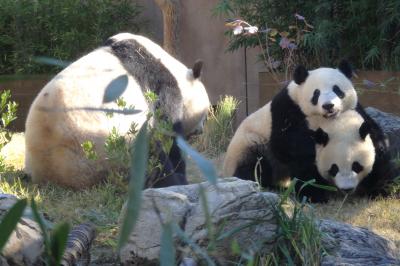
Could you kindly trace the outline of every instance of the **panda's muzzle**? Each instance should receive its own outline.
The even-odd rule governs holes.
[[[333,113],[334,111],[334,104],[330,103],[326,103],[322,105],[322,108],[328,112],[329,113]]]

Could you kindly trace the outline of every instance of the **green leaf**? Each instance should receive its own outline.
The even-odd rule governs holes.
[[[70,62],[57,59],[49,57],[39,56],[35,57],[33,57],[33,61],[37,63],[49,65],[58,66],[64,68],[65,68],[71,64]]]
[[[106,103],[114,101],[118,99],[123,93],[126,89],[128,84],[128,76],[126,75],[121,75],[110,82],[106,88],[105,91],[103,99],[103,103]]]
[[[177,139],[177,144],[180,149],[187,155],[191,157],[194,161],[203,174],[211,184],[216,185],[217,181],[217,176],[216,171],[212,162],[203,157],[201,154],[196,151],[191,147],[186,142],[182,137],[178,136]]]
[[[2,220],[1,219],[0,228],[1,233],[0,236],[0,252],[1,252],[8,240],[11,234],[16,227],[19,221],[23,214],[25,208],[27,204],[27,200],[26,199],[22,199],[18,201],[8,210],[8,211],[4,216]]]
[[[65,251],[67,241],[69,232],[70,231],[70,227],[68,223],[64,223],[57,225],[53,231],[52,230],[51,240],[50,238],[51,248],[52,260],[54,263],[54,265],[60,265],[61,260]]]
[[[160,265],[163,266],[172,266],[176,265],[175,258],[175,251],[173,237],[173,230],[171,222],[163,225],[163,230],[161,238],[160,259]]]
[[[212,259],[209,256],[201,247],[188,237],[185,233],[180,227],[175,224],[172,224],[174,232],[176,233],[179,238],[193,249],[193,251],[204,258],[209,266],[214,266],[216,265]]]
[[[46,227],[43,219],[38,211],[37,206],[33,198],[31,198],[31,206],[33,217],[38,224],[42,232],[42,235],[44,239],[44,242],[45,248],[50,248],[50,245]]]
[[[141,204],[142,196],[142,191],[144,187],[145,182],[145,178],[149,153],[149,136],[147,129],[148,122],[146,121],[142,126],[138,133],[134,143],[133,149],[131,149],[132,163],[130,171],[130,180],[128,190],[128,197],[126,211],[121,227],[118,245],[118,249],[119,251],[128,240],[130,234],[133,230],[138,218]]]

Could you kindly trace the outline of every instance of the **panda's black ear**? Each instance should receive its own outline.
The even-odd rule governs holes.
[[[194,79],[196,79],[200,77],[201,76],[201,72],[203,64],[202,60],[197,60],[194,65],[192,69]]]
[[[359,129],[359,133],[362,140],[365,140],[366,136],[370,133],[370,126],[365,120],[360,127]]]
[[[309,74],[306,68],[302,65],[298,65],[295,69],[293,75],[293,79],[295,82],[295,83],[299,85],[305,81]]]
[[[351,66],[349,62],[346,60],[342,60],[339,64],[338,69],[349,79],[351,79],[353,75],[353,71]]]
[[[315,131],[314,135],[314,139],[316,143],[321,145],[326,146],[329,141],[329,137],[327,133],[320,128],[319,128]]]

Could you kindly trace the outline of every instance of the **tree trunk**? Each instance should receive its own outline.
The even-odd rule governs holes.
[[[178,58],[180,57],[179,48],[179,31],[180,9],[180,4],[179,0],[155,0],[156,4],[158,5],[162,12],[163,16],[163,45],[164,49],[172,55]]]

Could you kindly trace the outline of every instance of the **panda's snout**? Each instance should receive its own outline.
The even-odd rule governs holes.
[[[340,189],[346,194],[351,194],[354,190],[354,188],[348,188],[344,189]]]
[[[326,103],[322,105],[322,108],[326,110],[327,111],[329,112],[327,113],[333,113],[334,111],[334,104],[332,103]]]

